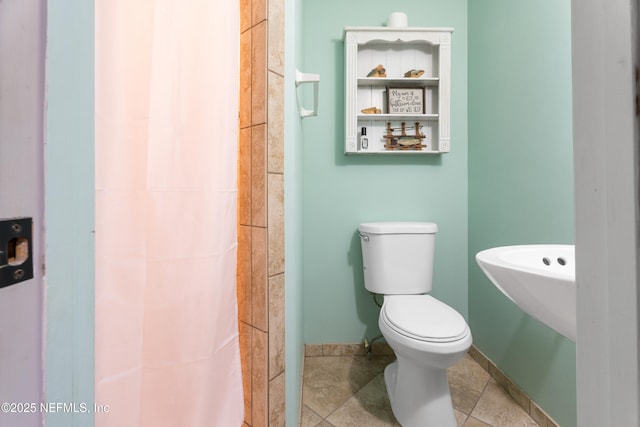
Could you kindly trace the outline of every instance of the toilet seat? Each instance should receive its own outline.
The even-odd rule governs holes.
[[[392,295],[386,297],[381,312],[381,319],[393,330],[399,334],[422,342],[444,343],[458,341],[469,335],[469,329],[465,320],[457,311],[440,301],[428,295]]]

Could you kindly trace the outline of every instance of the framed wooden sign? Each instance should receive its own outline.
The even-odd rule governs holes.
[[[400,87],[402,88],[387,87],[387,110],[389,114],[424,114],[425,110],[425,91],[424,87]]]

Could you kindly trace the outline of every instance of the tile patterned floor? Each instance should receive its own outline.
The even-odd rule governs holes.
[[[370,361],[366,356],[305,356],[303,380],[303,405],[301,421],[301,427],[399,426],[393,415],[384,385],[383,371],[386,365],[394,361],[394,356],[374,355]],[[515,426],[530,427],[539,426],[484,369],[469,355],[465,355],[457,364],[447,370],[458,426],[471,427],[511,427]]]

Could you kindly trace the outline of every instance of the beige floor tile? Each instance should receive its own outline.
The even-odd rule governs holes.
[[[384,371],[387,365],[391,364],[395,359],[395,355],[374,355],[370,360],[365,356],[359,356],[355,357],[356,362],[366,371],[372,374],[372,377],[374,377],[378,374]]]
[[[539,426],[492,378],[487,385],[471,415],[478,420],[495,427],[512,427],[517,426],[528,427]]]
[[[322,421],[322,417],[317,414],[306,405],[303,405],[301,413],[300,427],[314,427],[318,425]]]
[[[348,379],[349,373],[349,367],[335,363],[331,363],[324,357],[319,357],[315,360],[307,359],[303,375],[303,400],[308,407],[323,418],[327,416],[347,400],[354,392]]]
[[[335,357],[312,357],[306,358],[303,376],[303,400],[306,405],[321,417],[325,418],[345,402],[384,369],[386,365],[392,361],[393,357],[385,356],[369,360],[364,356],[339,356]]]
[[[326,419],[335,426],[360,426],[374,427],[401,426],[395,419],[392,412],[389,400],[387,396],[384,381],[384,377],[381,372],[372,381],[367,384],[344,404]]]
[[[458,427],[463,427],[468,417],[468,415],[456,409],[454,409],[454,413]]]
[[[301,426],[306,427],[399,426],[392,413],[385,388],[383,372],[385,367],[394,360],[394,356],[383,356],[375,353],[371,361],[364,356],[326,356],[306,357],[303,378],[303,406]],[[466,355],[457,364],[447,370],[458,427],[536,427],[536,423],[482,367],[470,356]]]
[[[489,374],[474,360],[467,354],[458,362],[447,370],[453,404],[455,408],[468,415],[470,414],[490,378]]]
[[[464,425],[464,427],[493,427],[489,425],[472,417],[469,417]]]

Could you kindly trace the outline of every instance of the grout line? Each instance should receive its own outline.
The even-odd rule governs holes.
[[[341,408],[345,406],[351,399],[356,397],[356,395],[366,387],[372,383],[380,373],[376,373],[372,379],[350,395],[346,400],[337,407],[329,414],[322,420],[333,426],[333,424],[328,421],[328,418],[336,412]],[[348,355],[346,356],[323,356],[326,357],[355,357],[357,356]],[[362,357],[361,355],[356,357]]]
[[[488,386],[492,377],[490,375],[489,378],[486,382],[481,392],[475,402],[469,414],[468,415],[467,420],[465,420],[465,424],[472,415],[476,408],[483,395],[487,389]],[[473,417],[474,419],[478,419],[479,418]]]
[[[359,390],[351,394],[346,400],[341,403],[325,417],[324,416],[323,421],[325,421],[330,424],[334,425],[328,421],[328,418],[345,405],[351,398],[355,396],[356,393],[362,389],[361,387]],[[332,356],[335,357],[345,357],[343,356]],[[333,357],[331,356],[324,356],[327,357]]]
[[[312,408],[305,404],[303,399],[301,404],[306,406],[319,417],[324,421],[332,425],[327,419],[340,408],[346,404],[349,399],[355,395],[356,391],[350,395],[342,402],[337,405],[330,413],[323,417],[316,412],[311,409]],[[353,359],[354,355],[322,355],[318,356],[304,356],[305,359],[309,357],[337,358],[349,358]],[[302,386],[304,388],[304,376]],[[359,391],[363,388],[361,388],[357,391]],[[303,363],[304,365],[304,360]]]
[[[523,391],[492,361],[476,347],[472,345],[473,351],[473,355],[469,355],[489,374],[490,378],[494,380],[519,407],[523,409],[533,420],[537,424],[542,427],[545,425],[557,426],[558,424],[549,415],[544,412],[540,406]],[[513,388],[525,398],[528,407],[523,406],[518,398],[517,400],[509,389],[509,384]],[[542,414],[538,414],[544,419],[540,420],[545,424],[540,424],[537,419],[533,416],[531,409],[532,405],[536,406]],[[482,396],[489,382],[487,382],[480,396]],[[482,362],[476,358],[482,359]],[[485,363],[488,367],[485,369]]]
[[[459,412],[461,412],[465,415],[465,418],[462,423],[462,427],[466,424],[470,417],[470,415],[469,414],[464,414],[464,412],[463,412],[459,410],[454,407],[454,413],[456,409]]]

